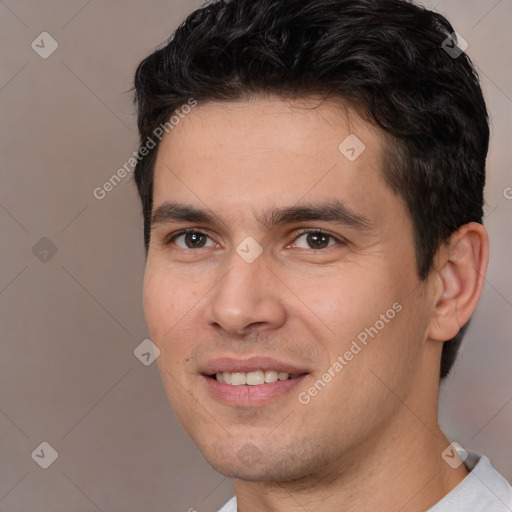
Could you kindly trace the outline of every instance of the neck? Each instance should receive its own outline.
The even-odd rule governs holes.
[[[436,414],[426,414],[425,410],[416,410],[410,405],[404,403],[392,423],[339,459],[331,462],[321,474],[310,475],[292,482],[253,482],[234,480],[233,485],[238,500],[238,512],[303,512],[308,509],[317,512],[359,512],[363,510],[378,510],[382,512],[424,512],[440,500],[464,479],[468,472],[463,464],[454,470],[442,459],[441,454],[450,443],[437,424]],[[435,418],[430,421],[423,421],[425,417]]]

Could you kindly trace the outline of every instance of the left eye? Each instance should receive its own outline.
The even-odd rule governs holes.
[[[331,235],[327,233],[319,231],[309,231],[311,232],[306,232],[297,237],[294,244],[301,248],[306,249],[324,249],[331,246],[336,244],[336,239]],[[298,240],[304,239],[302,245],[298,244]]]

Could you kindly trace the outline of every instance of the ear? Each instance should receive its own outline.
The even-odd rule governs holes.
[[[487,232],[483,225],[472,222],[461,227],[458,231],[454,232],[447,243],[441,246],[436,255],[434,270],[435,290],[433,315],[428,331],[428,338],[439,341],[446,341],[453,338],[459,331],[462,326],[468,322],[478,303],[483,288],[485,275],[487,269],[489,253],[489,244]]]

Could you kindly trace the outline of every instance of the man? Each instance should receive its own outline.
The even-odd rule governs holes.
[[[486,108],[476,74],[446,18],[402,0],[218,0],[191,14],[166,45],[141,62],[135,80],[141,147],[135,178],[142,201],[147,259],[144,286],[144,306],[151,337],[160,352],[158,362],[165,389],[180,421],[213,468],[232,479],[236,495],[221,512],[300,511],[512,511],[512,489],[483,456],[450,443],[437,424],[438,386],[453,364],[462,335],[481,295],[488,258],[488,237],[481,221],[489,132]]]

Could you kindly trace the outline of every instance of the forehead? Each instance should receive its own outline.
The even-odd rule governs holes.
[[[233,102],[212,102],[196,106],[161,140],[156,162],[154,180],[154,209],[166,201],[181,201],[235,214],[249,205],[254,209],[264,205],[342,199],[359,211],[378,216],[383,202],[396,202],[397,198],[384,182],[382,171],[388,140],[380,129],[363,120],[353,108],[338,102],[322,101],[314,97],[295,100],[285,100],[275,97],[255,97],[249,100]]]

